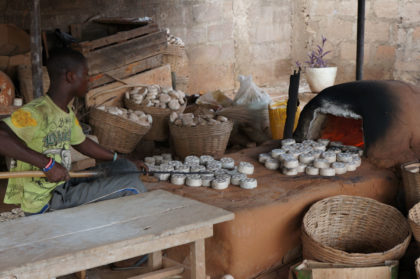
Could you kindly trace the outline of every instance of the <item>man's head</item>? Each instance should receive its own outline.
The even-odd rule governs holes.
[[[65,88],[69,89],[74,96],[82,97],[86,94],[87,90],[88,80],[88,74],[86,62],[86,58],[79,52],[68,48],[60,49],[52,51],[50,57],[47,62],[47,66],[49,77],[50,77],[51,85],[57,86],[61,88],[65,87]]]

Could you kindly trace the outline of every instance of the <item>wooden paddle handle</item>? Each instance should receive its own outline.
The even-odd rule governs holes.
[[[41,171],[23,171],[19,172],[0,172],[0,179],[18,178],[33,177],[46,177],[45,173]],[[98,176],[99,174],[98,172],[92,171],[86,171],[82,172],[69,172],[70,177],[73,178],[83,178],[87,177]]]

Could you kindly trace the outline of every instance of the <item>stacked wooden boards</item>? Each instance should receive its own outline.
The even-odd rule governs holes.
[[[167,45],[166,31],[160,31],[157,25],[151,22],[146,25],[123,31],[107,36],[88,41],[83,41],[72,47],[83,53],[87,60],[89,75],[89,88],[95,88],[118,79],[125,78],[141,72],[155,68],[162,65],[162,54]]]

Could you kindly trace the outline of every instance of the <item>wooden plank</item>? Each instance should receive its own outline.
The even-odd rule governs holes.
[[[76,273],[76,277],[79,279],[86,279],[86,270],[81,271]]]
[[[79,236],[76,237],[72,236],[70,241],[64,238],[52,241],[52,244],[43,242],[38,245],[20,247],[18,251],[14,249],[7,252],[11,254],[14,253],[24,254],[28,251],[33,251],[31,259],[27,258],[28,262],[15,262],[5,270],[0,269],[0,278],[39,279],[44,279],[73,273],[82,269],[85,270],[110,263],[135,257],[144,254],[150,253],[157,249],[159,250],[181,245],[203,238],[211,237],[213,232],[212,227],[203,227],[185,232],[173,234],[168,233],[164,236],[157,239],[147,240],[132,239],[129,241],[123,241],[95,247],[96,248],[74,251],[65,251],[66,246],[68,248],[77,241],[84,241],[83,237]],[[39,250],[46,246],[52,251],[55,247],[60,249],[62,254],[59,256],[54,256],[46,255],[44,251]],[[88,234],[90,238],[94,237],[98,238],[102,236],[102,232],[96,232]],[[123,230],[129,228],[125,226],[120,229]],[[114,229],[113,234],[119,234]],[[41,254],[34,253],[38,250]]]
[[[119,32],[115,34],[94,40],[79,43],[79,47],[85,52],[89,51],[112,44],[131,39],[159,31],[157,24],[148,24],[147,26],[141,27],[126,31]]]
[[[124,94],[127,89],[123,83],[119,82],[114,82],[101,87],[96,88],[91,90],[87,93],[85,97],[85,101],[86,107],[96,106],[113,97],[116,98],[104,104],[109,105],[116,105],[121,103],[122,98]],[[170,65],[167,64],[162,66],[133,76],[122,80],[126,83],[135,85],[138,84],[145,84],[149,85],[154,84],[158,84],[165,87],[172,87],[172,82]]]
[[[200,239],[190,244],[190,250],[191,272],[191,279],[206,279],[205,257],[205,246],[204,239]]]
[[[88,168],[93,167],[96,165],[96,160],[92,158],[87,158],[81,160],[72,162],[71,167],[71,171],[77,171],[84,170]]]
[[[89,77],[89,87],[92,89],[101,85],[115,81],[111,76],[121,79],[131,76],[137,73],[152,69],[163,65],[163,54],[159,54],[154,56],[146,58],[142,60],[134,62],[106,72],[95,75]]]
[[[146,273],[148,274],[144,274],[137,276],[127,278],[129,279],[161,279],[166,278],[180,274],[184,271],[184,267],[181,265],[177,265],[171,267],[165,268],[157,271]]]
[[[149,253],[148,260],[148,266],[150,269],[151,270],[156,270],[161,268],[162,266],[162,251],[157,251],[150,254]]]
[[[70,24],[70,30],[71,34],[76,40],[80,41],[82,38],[82,24],[78,23],[80,24]]]
[[[211,236],[213,224],[233,219],[233,213],[162,191],[154,191],[148,193],[121,198],[54,212],[43,215],[32,216],[0,224],[0,278],[12,275],[21,278],[47,278],[70,273],[121,260],[183,244]]]
[[[334,279],[338,278],[347,279],[360,279],[383,278],[391,278],[391,268],[384,266],[379,267],[365,267],[361,268],[356,267],[352,268],[342,268],[312,269],[312,279]]]
[[[117,44],[106,47],[90,52],[86,55],[89,73],[89,75],[92,75],[111,70],[134,62],[147,57],[158,54],[156,52],[162,52],[166,48],[167,40],[165,31],[160,31]]]
[[[30,31],[31,51],[32,74],[33,94],[34,98],[41,97],[43,94],[42,71],[42,56],[41,33],[41,26],[40,19],[41,21],[40,10],[40,0],[32,0],[31,25]]]

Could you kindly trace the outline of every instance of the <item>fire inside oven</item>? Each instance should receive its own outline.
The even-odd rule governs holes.
[[[350,145],[362,148],[364,147],[362,121],[362,119],[354,119],[336,116],[329,114],[323,115],[324,121],[320,133],[320,138],[324,139],[328,139],[331,141],[337,141],[342,143],[345,145]]]

